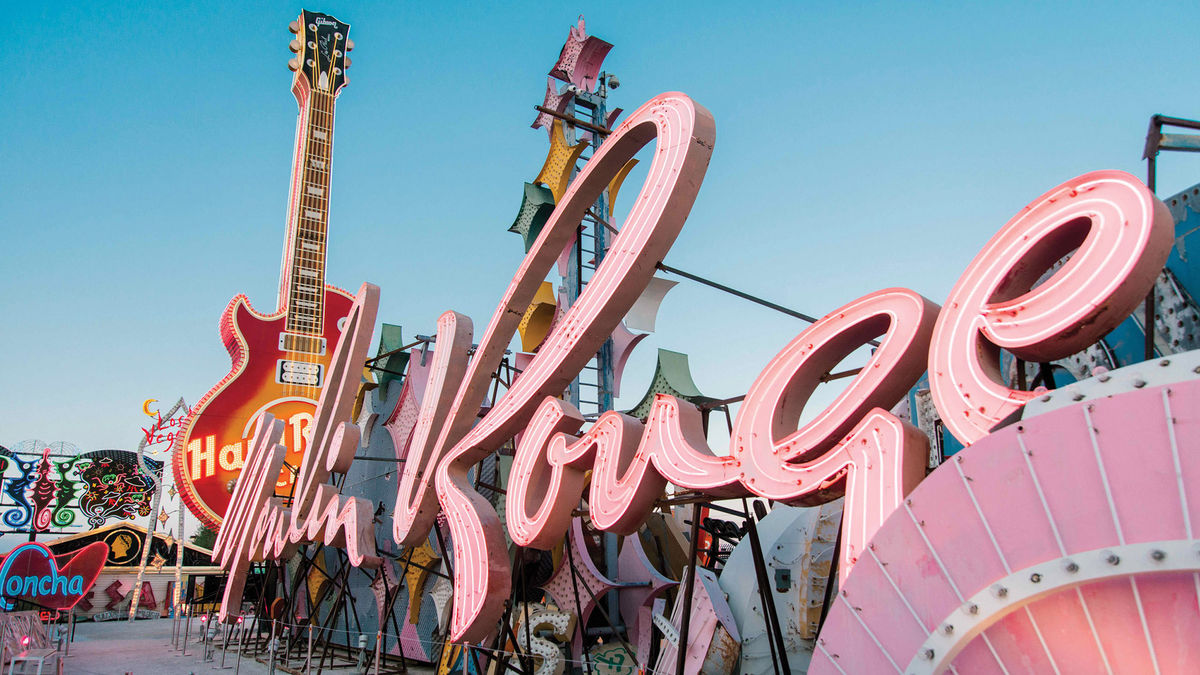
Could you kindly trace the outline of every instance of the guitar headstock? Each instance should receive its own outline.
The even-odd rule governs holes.
[[[287,63],[290,69],[296,73],[295,79],[305,78],[312,91],[335,95],[346,82],[345,70],[352,64],[347,54],[355,45],[348,38],[349,25],[325,14],[303,10],[298,18],[289,25],[289,30],[297,36],[288,47],[297,55]]]

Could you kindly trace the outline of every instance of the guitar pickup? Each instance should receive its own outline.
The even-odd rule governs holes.
[[[279,347],[280,351],[310,354],[321,356],[326,354],[326,340],[320,336],[305,335],[290,333],[280,333],[279,338]]]
[[[318,363],[304,362],[281,359],[277,361],[276,378],[276,383],[319,387],[323,385],[324,366]]]

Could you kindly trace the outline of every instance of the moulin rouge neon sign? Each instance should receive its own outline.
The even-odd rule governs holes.
[[[1170,249],[1173,222],[1165,206],[1138,179],[1117,170],[1090,173],[1053,188],[1008,222],[969,265],[942,308],[912,291],[894,287],[847,303],[798,335],[759,373],[738,412],[727,455],[709,449],[696,407],[671,396],[657,396],[646,423],[617,412],[604,413],[584,435],[579,410],[555,398],[600,347],[641,293],[683,226],[705,174],[716,134],[710,113],[680,93],[667,93],[650,100],[619,126],[576,178],[519,267],[471,359],[472,321],[452,311],[440,316],[433,366],[396,499],[393,538],[410,546],[425,539],[439,511],[446,514],[455,553],[452,640],[478,642],[494,630],[510,592],[511,572],[499,516],[466,477],[469,468],[523,430],[506,494],[508,534],[520,545],[548,548],[562,539],[590,472],[589,515],[599,529],[630,534],[644,521],[667,482],[717,496],[757,495],[787,503],[820,503],[846,494],[840,575],[844,579],[876,530],[923,477],[929,443],[923,433],[886,411],[928,370],[935,404],[955,435],[971,443],[1027,401],[1030,393],[1009,390],[1000,376],[999,347],[1028,360],[1049,361],[1085,349],[1130,314],[1149,290]],[[283,423],[267,416],[261,421],[213,551],[229,575],[221,618],[233,620],[250,561],[289,557],[301,543],[317,540],[346,548],[353,565],[377,566],[371,502],[338,494],[324,479],[349,468],[360,436],[349,416],[378,307],[378,288],[365,283],[357,298],[319,403],[296,494],[289,509],[272,494],[283,460]],[[617,239],[590,283],[509,391],[476,423],[490,380],[525,310],[589,206],[629,158],[652,140],[658,140],[646,181]],[[820,378],[851,352],[877,337],[881,344],[852,382],[827,408],[799,428],[800,413]],[[1056,261],[1074,251],[1072,258],[1040,285],[1039,279]]]

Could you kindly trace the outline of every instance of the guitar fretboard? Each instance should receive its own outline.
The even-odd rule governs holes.
[[[318,90],[309,91],[301,121],[303,135],[298,146],[296,194],[293,199],[291,255],[286,303],[288,332],[316,335],[322,333],[330,174],[330,163],[333,137],[334,95]]]

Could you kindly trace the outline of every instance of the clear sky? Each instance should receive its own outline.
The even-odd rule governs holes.
[[[327,279],[350,290],[367,280],[382,286],[381,320],[405,326],[406,335],[433,332],[436,317],[448,308],[467,313],[481,332],[523,253],[519,238],[505,231],[547,151],[546,133],[529,129],[550,68],[578,13],[586,14],[588,31],[615,44],[604,66],[622,82],[609,101],[630,111],[659,92],[682,90],[714,113],[717,147],[698,202],[667,262],[817,316],[880,287],[908,286],[940,303],[977,248],[1022,206],[1057,183],[1089,170],[1115,168],[1145,176],[1140,154],[1152,113],[1200,118],[1198,5],[1193,2],[1114,3],[502,3],[332,2],[310,6],[349,23],[357,47],[337,114]],[[229,369],[215,326],[223,306],[239,292],[264,312],[275,306],[296,112],[290,89],[286,26],[302,6],[285,2],[119,3],[5,3],[0,102],[0,399],[0,445],[33,438],[77,443],[84,450],[137,447],[145,398],[195,401]],[[657,346],[689,353],[699,389],[714,397],[736,396],[804,324],[685,281],[666,298],[655,333],[640,346],[626,372],[622,403],[634,404],[649,383]],[[1200,182],[1200,160],[1172,155],[1161,162],[1160,195]],[[619,207],[631,201],[638,177],[629,180]]]

